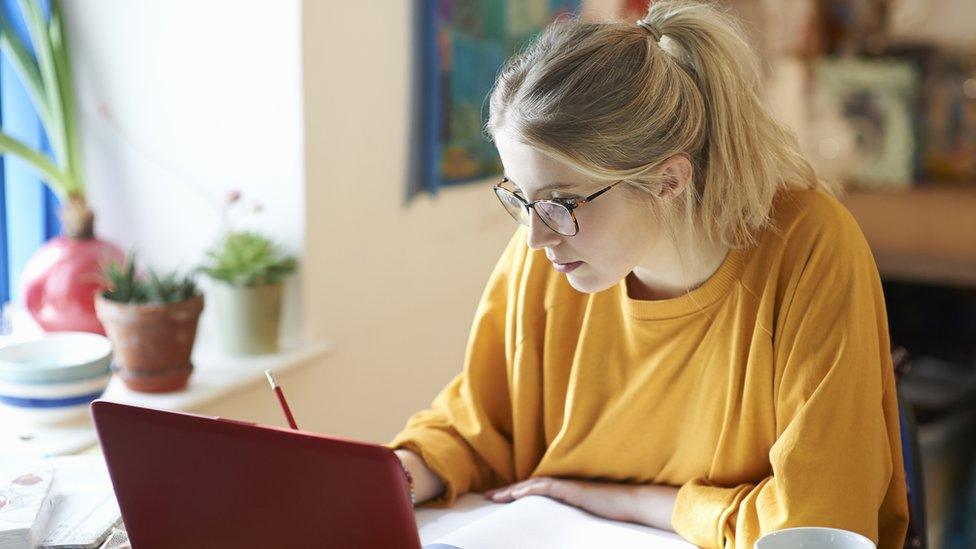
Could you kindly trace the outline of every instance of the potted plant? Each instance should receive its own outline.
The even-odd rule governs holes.
[[[143,392],[169,392],[184,388],[193,370],[191,355],[195,340],[199,317],[204,307],[204,300],[196,285],[192,274],[181,275],[174,271],[161,275],[150,269],[146,278],[137,276],[134,253],[124,263],[110,262],[103,267],[103,275],[109,288],[95,297],[96,312],[113,344],[116,373],[131,390]]]
[[[222,346],[228,354],[251,355],[277,352],[279,348],[279,334],[282,303],[283,279],[296,270],[297,262],[295,258],[284,253],[279,245],[260,233],[253,231],[231,231],[226,234],[218,244],[207,252],[207,262],[198,269],[214,280],[214,296]]]
[[[59,200],[63,234],[46,242],[26,263],[21,274],[21,289],[26,309],[45,331],[87,331],[105,334],[94,312],[94,295],[99,289],[99,265],[106,260],[121,261],[125,254],[117,247],[94,236],[94,216],[87,204],[82,174],[81,153],[76,123],[69,61],[59,0],[51,0],[49,21],[44,17],[40,0],[22,0],[19,5],[32,48],[28,49],[13,28],[5,13],[0,13],[0,50],[18,75],[39,119],[51,148],[53,159],[34,149],[12,135],[8,127],[0,132],[0,154],[17,156],[36,171]]]

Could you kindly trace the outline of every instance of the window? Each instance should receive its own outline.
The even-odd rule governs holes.
[[[19,301],[20,274],[29,259],[46,240],[59,234],[61,229],[57,214],[59,203],[56,197],[42,181],[37,173],[20,159],[12,155],[2,155],[0,159],[0,304]],[[40,121],[17,73],[4,55],[0,63],[0,125],[4,132],[21,140],[29,146],[46,153],[50,152]],[[30,48],[27,32],[19,11],[11,0],[3,0],[5,20]]]

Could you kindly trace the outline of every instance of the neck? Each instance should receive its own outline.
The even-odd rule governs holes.
[[[645,258],[627,277],[628,294],[631,298],[641,300],[660,300],[678,297],[704,284],[721,266],[729,250],[728,246],[700,241],[678,248],[670,238],[661,237]]]

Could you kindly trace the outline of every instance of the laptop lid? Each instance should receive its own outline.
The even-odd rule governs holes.
[[[130,541],[135,548],[362,547],[388,547],[421,548],[406,478],[395,454],[386,447],[313,433],[194,414],[165,411],[95,399],[91,406],[94,422]]]

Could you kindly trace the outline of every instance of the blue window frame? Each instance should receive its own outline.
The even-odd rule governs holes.
[[[19,300],[20,274],[29,259],[46,240],[62,232],[58,216],[59,201],[33,169],[20,159],[11,155],[2,155],[0,159],[0,304]],[[51,153],[44,131],[21,81],[12,66],[4,56],[0,56],[0,125],[6,133],[19,139],[29,146],[45,153]],[[33,54],[26,28],[15,0],[2,0],[3,16]],[[41,2],[46,17],[50,15],[49,2]]]

